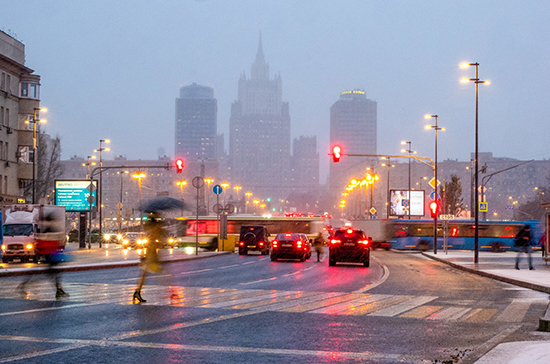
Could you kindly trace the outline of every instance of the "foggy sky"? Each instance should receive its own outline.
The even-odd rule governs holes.
[[[157,2],[135,0],[51,1],[30,0],[22,1],[0,0],[0,29],[14,33],[26,46],[26,65],[41,76],[41,105],[49,108],[47,132],[62,137],[63,159],[76,155],[84,157],[99,147],[99,139],[111,139],[111,152],[103,154],[107,160],[119,154],[131,159],[156,159],[159,150],[170,156],[174,153],[174,112],[180,86],[194,82],[203,85],[213,85],[218,104],[218,131],[225,134],[228,149],[230,105],[237,97],[237,82],[243,70],[250,78],[250,67],[255,57],[261,28],[263,48],[272,76],[280,72],[283,84],[283,100],[289,102],[293,137],[317,135],[323,181],[328,170],[329,108],[337,100],[341,91],[358,88],[365,90],[368,98],[378,103],[378,153],[399,154],[401,140],[410,140],[420,156],[434,157],[434,132],[424,129],[426,113],[439,114],[439,124],[447,130],[438,135],[439,159],[469,160],[474,148],[475,85],[459,83],[460,77],[474,77],[474,70],[458,68],[460,61],[479,62],[480,78],[491,80],[491,85],[480,85],[479,124],[480,152],[491,151],[497,157],[536,159],[550,158],[549,127],[550,101],[548,61],[550,57],[550,1],[449,1],[433,0],[411,1],[218,0],[202,1],[168,0]]]

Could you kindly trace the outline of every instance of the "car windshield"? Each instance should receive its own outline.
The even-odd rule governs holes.
[[[295,241],[299,239],[300,235],[296,233],[279,233],[278,235],[277,233],[275,240],[280,241]]]
[[[3,234],[9,236],[30,236],[33,232],[33,228],[32,224],[9,224],[3,226]]]
[[[138,239],[139,237],[139,233],[128,233],[127,236],[128,239]]]

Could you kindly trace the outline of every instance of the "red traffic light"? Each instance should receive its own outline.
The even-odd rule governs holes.
[[[338,146],[334,146],[332,149],[333,162],[339,162],[341,155],[341,148]]]
[[[184,167],[184,163],[183,159],[176,159],[175,161],[176,169],[177,173],[182,173]]]
[[[436,218],[438,216],[439,208],[439,203],[436,201],[431,201],[429,205],[430,213],[432,218]]]

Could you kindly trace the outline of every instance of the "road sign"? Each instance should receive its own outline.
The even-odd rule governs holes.
[[[376,219],[376,216],[375,215],[371,215],[370,218],[371,219]]]
[[[123,205],[121,202],[118,202],[116,205],[116,206],[119,210],[122,209]]]
[[[224,209],[227,213],[232,214],[235,210],[235,209],[234,205],[230,204],[226,204],[224,208]]]
[[[197,176],[193,178],[192,183],[193,186],[198,189],[203,187],[204,185],[204,179],[202,178],[203,177]]]
[[[433,178],[429,181],[429,185],[433,188],[435,189],[436,185],[435,187],[435,178]],[[440,182],[438,179],[437,181],[437,186],[441,185],[440,184]]]
[[[372,214],[375,214],[376,213],[376,209],[373,207],[368,211]]]
[[[439,216],[440,220],[453,220],[455,219],[455,215],[451,214],[442,214],[440,215]]]
[[[402,205],[403,207],[407,207],[408,209],[410,202],[409,204],[409,199],[403,199],[402,201]]]
[[[222,205],[218,203],[213,206],[213,210],[216,214],[220,214],[224,209]]]
[[[435,190],[434,192],[433,190],[430,194],[430,198],[431,200],[435,200],[437,199],[436,194]]]
[[[213,192],[217,195],[221,194],[223,192],[223,188],[219,185],[215,185],[213,188]]]
[[[487,190],[488,189],[484,186],[479,186],[478,189],[479,193],[485,193]]]
[[[479,202],[479,212],[487,212],[488,210],[488,203],[486,202]]]

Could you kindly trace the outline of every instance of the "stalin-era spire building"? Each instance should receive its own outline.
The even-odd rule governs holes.
[[[239,80],[238,87],[238,99],[232,104],[230,122],[230,149],[232,183],[237,184],[259,196],[264,196],[274,201],[279,198],[284,200],[288,193],[290,170],[290,120],[288,103],[282,101],[282,83],[280,73],[270,80],[269,65],[265,60],[260,33],[260,38],[256,58],[251,67],[251,78],[247,78],[244,71]]]

